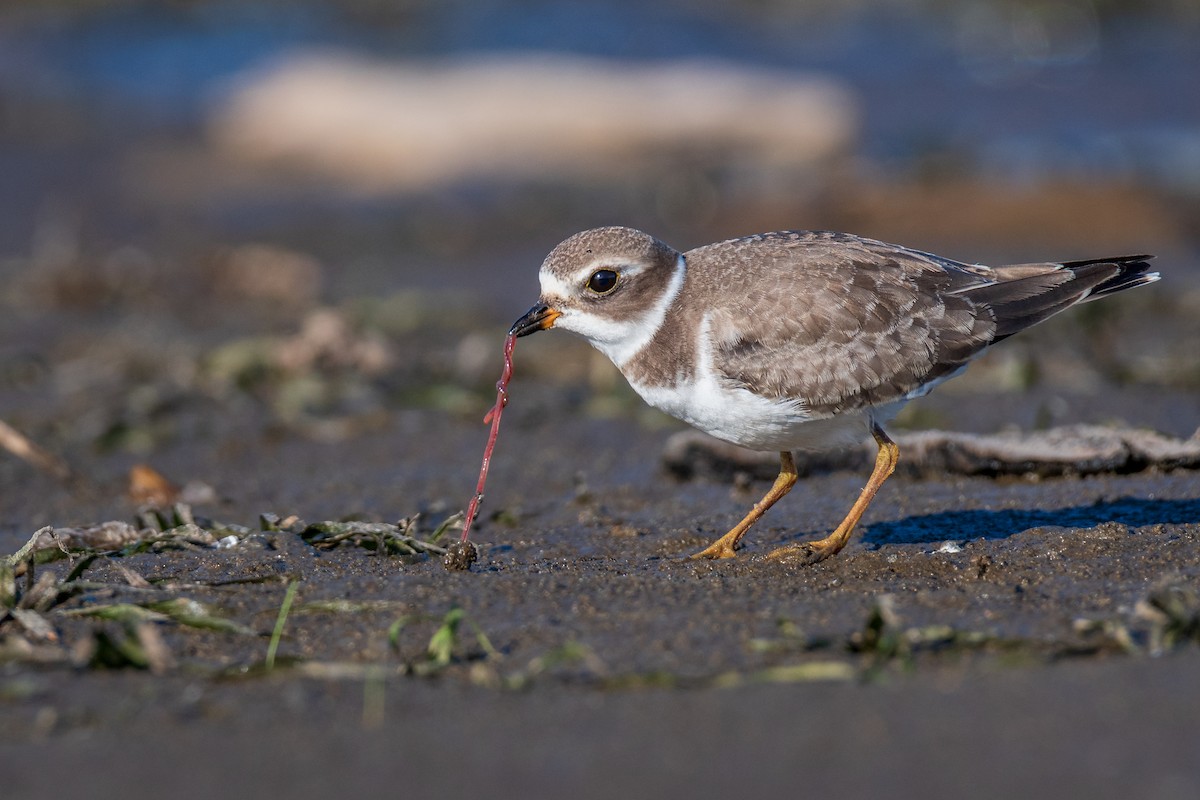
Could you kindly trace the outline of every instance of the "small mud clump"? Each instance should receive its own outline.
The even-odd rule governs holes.
[[[450,546],[444,555],[442,561],[444,567],[448,570],[457,570],[462,571],[469,570],[472,564],[478,560],[478,551],[474,543],[467,541],[460,541]]]

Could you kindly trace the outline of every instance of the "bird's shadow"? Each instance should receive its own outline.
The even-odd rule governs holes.
[[[886,544],[943,542],[948,540],[1003,539],[1029,529],[1046,526],[1077,528],[1088,528],[1107,522],[1116,522],[1135,527],[1158,524],[1200,523],[1200,500],[1164,500],[1124,497],[1109,501],[1057,509],[958,510],[933,513],[887,522],[876,522],[865,529],[862,541],[871,546]]]

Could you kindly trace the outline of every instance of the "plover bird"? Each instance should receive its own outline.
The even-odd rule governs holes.
[[[540,268],[540,300],[512,326],[511,335],[522,336],[554,327],[576,332],[609,357],[645,402],[716,437],[750,449],[780,452],[780,472],[772,487],[735,527],[692,558],[731,558],[744,534],[798,479],[791,451],[831,449],[873,436],[879,449],[871,477],[839,526],[824,539],[776,548],[767,557],[812,564],[840,552],[877,491],[895,469],[899,452],[883,428],[904,404],[956,375],[989,346],[1074,305],[1158,280],[1145,255],[992,267],[966,264],[917,250],[842,233],[818,231],[781,231],[728,240],[681,253],[644,232],[624,227],[605,227],[577,233],[554,248]]]

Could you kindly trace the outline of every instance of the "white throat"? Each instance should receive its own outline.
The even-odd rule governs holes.
[[[625,321],[615,321],[599,315],[576,309],[566,310],[556,322],[555,327],[575,332],[583,336],[596,348],[610,358],[617,367],[621,368],[652,340],[661,327],[669,310],[682,288],[686,272],[686,261],[681,253],[677,259],[671,279],[664,291],[652,307],[639,318]],[[543,276],[543,291],[551,289]]]

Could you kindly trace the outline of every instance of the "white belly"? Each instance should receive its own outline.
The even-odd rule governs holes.
[[[858,443],[869,435],[872,416],[882,423],[900,409],[899,405],[885,410],[858,410],[828,418],[812,419],[799,402],[771,400],[754,394],[746,389],[721,386],[709,375],[691,383],[671,387],[630,385],[647,403],[717,438],[746,448],[765,451],[833,449]]]

